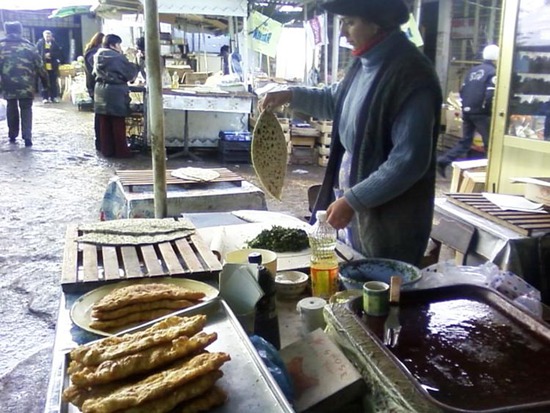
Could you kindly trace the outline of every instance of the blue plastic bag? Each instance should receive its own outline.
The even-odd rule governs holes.
[[[294,394],[292,381],[284,363],[278,352],[273,345],[261,337],[253,334],[250,339],[264,363],[278,384],[287,399],[292,404],[294,400]]]

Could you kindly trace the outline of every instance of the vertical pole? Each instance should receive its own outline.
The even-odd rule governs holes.
[[[157,0],[144,0],[145,32],[145,58],[147,74],[147,88],[148,122],[151,127],[147,127],[148,139],[151,143],[153,173],[154,181],[154,202],[155,218],[163,218],[167,216],[166,158],[164,127],[164,117],[162,97],[162,83],[160,53],[160,44],[158,11]]]
[[[439,2],[438,27],[436,57],[436,69],[443,91],[443,96],[446,97],[450,91],[453,91],[452,85],[448,85],[448,75],[451,57],[452,56],[450,48],[451,40],[452,2],[445,1]]]
[[[307,57],[309,52],[308,51],[308,47],[307,28],[306,30],[307,25],[308,17],[307,19],[308,11],[307,3],[303,3],[303,12],[304,32],[304,36],[305,40],[304,45],[304,56],[307,56],[304,60],[304,76],[303,80],[306,84],[308,80],[308,68],[307,61],[308,61]]]
[[[339,53],[340,26],[340,16],[334,14],[333,19],[332,46],[332,59],[331,63],[332,67],[331,74],[331,83],[337,82],[338,78]]]
[[[328,49],[329,51],[328,44],[328,14],[325,10],[323,18],[324,25],[323,30],[323,36],[324,42],[322,48],[323,46],[324,64],[324,82],[325,86],[328,85]]]

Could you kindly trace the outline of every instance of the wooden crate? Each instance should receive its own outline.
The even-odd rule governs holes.
[[[460,190],[464,177],[464,172],[485,172],[488,164],[488,159],[478,159],[476,160],[460,161],[456,161],[452,163],[452,174],[450,186],[450,192],[463,192]]]
[[[463,178],[459,190],[460,193],[479,193],[485,191],[486,176],[486,172],[479,172],[465,171],[463,174]]]
[[[221,264],[213,253],[200,236],[196,233],[184,238],[169,242],[136,246],[101,246],[77,242],[77,238],[80,234],[77,225],[69,225],[66,234],[61,283],[63,291],[67,293],[84,292],[109,283],[133,279],[173,276],[192,278],[200,280],[212,279],[218,276],[222,268]]]
[[[529,236],[535,234],[548,233],[550,230],[550,215],[533,212],[528,212],[508,210],[504,210],[499,207],[488,200],[482,194],[476,193],[462,194],[464,193],[448,193],[445,194],[450,202],[459,206],[477,215],[485,218],[492,222],[512,230],[522,235]]]
[[[290,119],[288,118],[278,118],[280,124],[283,131],[284,133],[289,132],[290,128]]]
[[[328,156],[330,153],[330,146],[324,145],[318,145],[317,149],[319,154],[320,155],[324,156]]]
[[[318,139],[318,143],[322,145],[326,145],[329,146],[331,145],[332,137],[331,133],[323,133]]]
[[[292,151],[290,158],[290,163],[296,165],[311,165],[315,164],[316,160],[316,152],[314,147],[298,146],[293,146]]]
[[[328,158],[330,157],[323,155],[319,155],[318,158],[318,165],[324,167],[326,167],[328,164]]]
[[[334,123],[330,120],[313,120],[309,123],[315,128],[322,133],[331,133],[333,124]]]
[[[295,147],[304,147],[313,148],[315,145],[316,139],[315,137],[295,136],[291,136],[291,142],[294,148]]]

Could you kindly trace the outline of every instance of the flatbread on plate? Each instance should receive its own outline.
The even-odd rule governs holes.
[[[208,182],[216,179],[220,177],[220,173],[214,170],[205,168],[187,167],[183,167],[172,171],[171,174],[174,177],[182,179],[189,180],[204,182]]]
[[[282,128],[277,118],[272,112],[265,110],[259,116],[254,129],[251,147],[251,157],[256,174],[265,190],[271,195],[280,201],[287,167],[287,145]]]

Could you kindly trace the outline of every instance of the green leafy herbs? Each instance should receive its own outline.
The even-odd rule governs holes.
[[[301,229],[287,228],[275,225],[270,229],[263,230],[253,239],[247,243],[249,248],[267,249],[276,252],[293,252],[302,250],[309,247],[309,242],[307,232]]]

